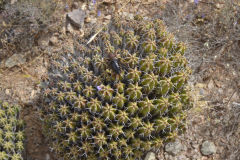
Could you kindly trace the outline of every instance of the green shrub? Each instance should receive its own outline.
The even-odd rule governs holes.
[[[46,105],[43,109],[44,121],[46,125],[48,135],[52,141],[54,149],[59,156],[67,160],[72,159],[141,159],[143,154],[147,151],[161,148],[163,142],[172,140],[185,130],[186,111],[191,105],[190,97],[187,85],[187,81],[191,72],[184,54],[186,47],[183,43],[175,41],[174,36],[167,32],[166,28],[162,21],[158,19],[153,21],[145,20],[140,16],[136,16],[134,20],[127,21],[115,16],[110,25],[104,28],[90,44],[86,45],[87,40],[93,35],[90,32],[80,43],[77,53],[62,53],[55,59],[50,69],[49,84],[48,88],[44,90],[44,94]]]

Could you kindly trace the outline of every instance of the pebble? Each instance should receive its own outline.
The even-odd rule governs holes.
[[[57,37],[54,36],[50,38],[49,43],[50,45],[55,46],[56,45],[58,41]]]
[[[174,141],[176,142],[170,142],[165,145],[165,151],[170,154],[175,156],[176,155],[183,150],[184,147],[183,146],[179,141]]]
[[[21,65],[25,63],[26,61],[26,57],[22,54],[15,54],[13,55],[9,58],[7,59],[5,63],[5,67],[10,68],[11,68],[17,65]]]
[[[215,154],[216,152],[216,148],[213,142],[205,141],[204,141],[201,146],[201,153],[206,156],[209,155]]]
[[[155,153],[151,152],[148,152],[144,160],[156,160],[156,156]]]
[[[5,92],[5,94],[9,96],[10,94],[11,96],[10,89],[6,89]]]

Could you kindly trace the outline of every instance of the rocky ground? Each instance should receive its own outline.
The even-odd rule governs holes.
[[[72,3],[68,1],[60,4],[56,14],[55,28],[41,33],[34,47],[30,50],[31,54],[17,55],[17,53],[9,55],[1,59],[0,66],[0,99],[6,100],[13,103],[18,103],[23,106],[22,113],[22,117],[26,123],[26,145],[25,160],[46,160],[55,159],[54,155],[48,145],[48,141],[44,136],[41,125],[41,121],[38,114],[38,103],[40,90],[41,80],[47,72],[47,67],[50,58],[61,49],[73,50],[74,40],[72,37],[80,36],[88,31],[89,27],[93,25],[101,25],[109,22],[112,14],[117,12],[123,16],[130,18],[137,13],[149,18],[160,17],[165,21],[170,31],[175,33],[177,39],[184,41],[188,44],[189,49],[186,55],[190,62],[193,72],[190,83],[193,88],[193,93],[195,102],[193,108],[189,111],[187,132],[179,137],[176,141],[166,144],[156,153],[150,152],[146,155],[145,160],[206,160],[210,159],[219,160],[236,160],[240,159],[240,103],[239,92],[240,84],[238,80],[240,67],[239,62],[240,58],[237,52],[225,53],[221,53],[221,47],[214,50],[208,49],[208,41],[202,41],[203,33],[198,32],[201,26],[195,24],[199,21],[198,15],[206,14],[207,18],[203,19],[204,25],[207,25],[209,13],[212,8],[211,1],[200,1],[205,3],[196,3],[196,1],[187,1],[147,0],[143,1],[137,0],[123,0],[117,1],[111,0],[91,1],[91,3],[78,2]],[[82,9],[86,11],[78,11],[81,17],[76,18],[72,12],[75,9]],[[84,28],[76,31],[75,27],[82,27]],[[36,55],[31,57],[28,55]]]

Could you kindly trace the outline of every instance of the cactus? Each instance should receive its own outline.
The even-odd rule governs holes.
[[[24,143],[23,145],[24,138],[23,127],[23,123],[19,118],[19,112],[20,108],[21,107],[13,105],[15,106],[10,105],[6,102],[4,102],[0,101],[0,124],[1,122],[0,129],[0,149],[1,147],[0,156],[0,160],[5,160],[9,159],[16,160],[23,160],[22,154],[24,149]]]
[[[54,59],[52,64],[59,64],[58,66],[54,65],[48,71],[52,73],[57,70],[62,76],[55,76],[51,73],[49,78],[54,80],[52,84],[47,89],[43,89],[43,95],[46,100],[46,105],[42,108],[44,121],[49,132],[49,137],[52,141],[53,147],[60,157],[68,160],[72,159],[86,159],[90,160],[95,159],[119,159],[140,160],[145,152],[153,149],[157,151],[162,144],[173,139],[185,130],[185,124],[186,118],[185,113],[191,106],[191,97],[186,83],[191,72],[184,54],[186,48],[184,44],[180,42],[176,42],[173,36],[166,31],[166,27],[161,20],[145,20],[139,15],[127,22],[116,16],[115,16],[109,26],[104,28],[90,44],[85,45],[86,39],[81,40],[81,45],[80,54],[69,53],[67,59],[65,54],[60,55],[58,59]],[[61,59],[65,59],[68,62],[63,63]],[[91,38],[90,34],[85,38]],[[4,120],[0,123],[5,123]]]

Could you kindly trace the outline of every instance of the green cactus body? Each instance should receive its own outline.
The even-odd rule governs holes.
[[[161,57],[167,57],[168,51],[168,49],[161,47],[163,48],[160,48],[157,52],[157,54]]]
[[[103,105],[102,115],[106,121],[106,119],[112,120],[116,117],[115,116],[116,109],[112,107],[114,106],[107,104],[104,106]]]
[[[149,39],[143,43],[142,47],[143,47],[145,52],[148,53],[153,52],[157,49],[156,42],[153,40]]]
[[[115,86],[116,89],[119,94],[120,92],[120,94],[124,92],[124,90],[125,84],[120,82],[118,82]]]
[[[119,108],[123,108],[126,101],[126,96],[125,98],[124,94],[121,94],[117,93],[117,94],[113,99],[113,103]]]
[[[126,91],[127,95],[128,95],[130,100],[136,100],[141,98],[142,94],[141,89],[143,88],[139,86],[137,82],[134,86],[134,84],[130,84]]]
[[[138,58],[136,53],[133,54],[127,53],[125,60],[125,63],[129,65],[131,68],[135,67],[138,62],[139,58]]]
[[[24,125],[21,123],[23,123],[19,118],[19,112],[20,108],[17,106],[11,105],[6,102],[2,102],[0,99],[0,149],[1,147],[0,156],[0,160],[9,160],[7,159],[16,160],[23,160],[22,155],[21,155],[24,149],[24,135],[23,131]]]
[[[156,61],[155,66],[157,73],[160,74],[165,75],[169,73],[172,65],[172,61],[168,60],[170,59],[164,57],[160,58]]]
[[[93,34],[93,30],[85,35],[87,36],[79,39],[80,45],[79,54],[72,53],[64,54],[55,57],[53,61],[53,67],[49,68],[50,76],[45,81],[53,81],[48,89],[43,89],[44,96],[46,103],[42,108],[44,120],[46,127],[49,131],[47,135],[52,142],[53,148],[59,157],[61,157],[65,160],[77,160],[81,159],[85,160],[110,160],[114,159],[125,160],[142,160],[144,154],[150,150],[157,150],[166,142],[174,139],[179,134],[186,130],[186,111],[191,107],[192,103],[191,96],[188,88],[187,81],[191,72],[184,54],[186,47],[182,42],[176,42],[172,34],[168,33],[166,27],[162,21],[158,19],[153,21],[145,19],[139,15],[128,21],[114,15],[112,23],[104,27],[89,44],[86,44]],[[11,138],[16,135],[10,133],[12,125],[8,125],[8,116],[15,116],[15,109],[4,110],[5,104],[0,110],[0,124],[5,126],[4,129],[8,130],[5,147],[7,151],[14,149],[22,150],[20,134],[16,144],[12,149]],[[63,75],[57,77],[50,73],[57,71]],[[12,118],[11,123],[16,123],[16,119]],[[5,153],[1,153],[3,157]]]
[[[141,72],[136,68],[132,69],[130,69],[127,75],[127,78],[132,81],[134,82],[138,82],[140,80]]]
[[[148,56],[147,57],[141,60],[140,63],[140,70],[142,71],[149,72],[147,71],[152,71],[153,69],[154,62],[153,64],[154,60],[154,59],[151,58],[153,57]]]
[[[83,109],[87,106],[85,106],[87,102],[87,101],[83,96],[79,95],[77,96],[79,97],[75,97],[74,106],[76,109]]]
[[[99,95],[105,100],[111,100],[112,99],[114,90],[112,89],[110,85],[105,86],[103,85],[98,86],[102,89],[99,90]]]
[[[153,74],[154,73],[149,73],[151,74],[145,74],[142,78],[141,85],[143,86],[143,90],[147,93],[151,92],[156,86],[158,81],[158,76]]]
[[[142,127],[140,128],[138,132],[144,136],[145,137],[150,137],[152,132],[154,131],[154,124],[149,122],[145,122],[147,123],[144,123]]]
[[[139,42],[138,41],[139,37],[138,36],[134,36],[130,34],[127,38],[126,41],[127,47],[131,48],[129,49],[133,49],[137,48]]]
[[[84,90],[83,88],[83,92],[84,96],[86,96],[88,98],[93,97],[95,93],[95,89],[91,86],[86,86]]]
[[[157,108],[156,113],[160,112],[161,114],[165,112],[168,108],[170,105],[168,98],[160,97],[162,98],[153,100],[153,103],[156,107]]]
[[[129,102],[127,107],[126,110],[129,114],[133,114],[137,112],[139,108],[136,102]]]
[[[158,90],[157,93],[161,95],[165,95],[172,89],[173,85],[170,78],[168,79],[165,78],[165,79],[159,81],[157,85]]]
[[[90,112],[98,112],[99,111],[101,107],[101,103],[98,99],[94,98],[90,98],[92,99],[87,103],[88,108],[92,111]]]
[[[147,114],[151,114],[150,113],[154,108],[153,100],[148,100],[150,99],[146,98],[145,99],[144,98],[142,102],[141,100],[138,104],[138,105],[140,108],[140,113],[144,116],[149,115]]]
[[[112,35],[114,44],[118,46],[120,46],[122,43],[122,38],[115,32],[113,32]]]

